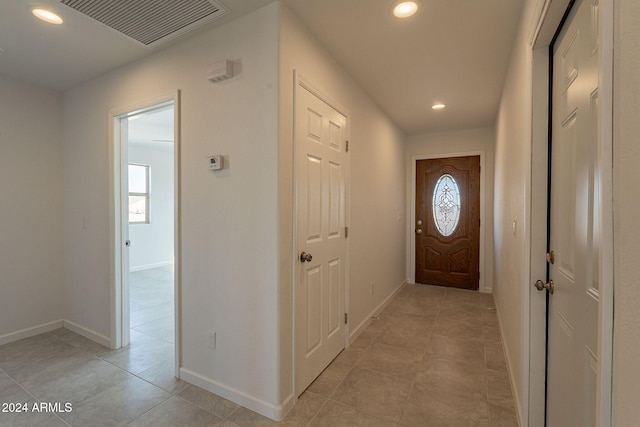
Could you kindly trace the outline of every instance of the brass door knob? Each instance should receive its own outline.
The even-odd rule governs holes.
[[[534,285],[535,286],[537,290],[542,291],[545,289],[549,290],[549,291],[552,295],[554,292],[554,284],[553,280],[551,280],[547,283],[546,283],[541,280],[537,280]]]

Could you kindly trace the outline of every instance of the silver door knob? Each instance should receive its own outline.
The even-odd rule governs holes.
[[[312,255],[303,251],[301,253],[299,258],[301,262],[311,262],[312,260]]]
[[[420,226],[424,223],[420,220],[418,220],[417,223],[418,226]]]
[[[423,230],[421,229],[417,229],[415,230],[416,234],[422,234]]]
[[[552,295],[554,292],[554,284],[553,280],[551,280],[547,283],[546,283],[541,280],[537,280],[534,285],[538,291],[542,291],[547,288]]]

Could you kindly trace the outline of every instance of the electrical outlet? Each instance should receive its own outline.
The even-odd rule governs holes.
[[[208,347],[213,350],[217,349],[216,348],[216,332],[212,331],[209,331],[208,342]]]

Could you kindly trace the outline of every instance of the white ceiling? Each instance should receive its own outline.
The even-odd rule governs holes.
[[[408,134],[493,125],[523,0],[422,0],[422,8],[418,15],[403,21],[393,18],[390,13],[393,0],[283,0],[357,81],[378,105]],[[22,80],[58,90],[64,90],[167,46],[144,47],[61,4],[58,0],[0,0],[0,73]],[[237,18],[268,3],[273,0],[221,0],[231,13],[181,37],[186,37]],[[28,9],[35,5],[44,5],[60,12],[66,22],[61,26],[45,25],[32,17]],[[449,107],[437,113],[429,107],[435,102],[444,102]]]
[[[419,13],[405,20],[395,19],[390,12],[395,0],[283,0],[287,4],[371,96],[376,103],[408,134],[492,125],[495,120],[508,62],[518,24],[522,0],[423,0]],[[432,111],[430,106],[439,101],[447,105],[446,110]]]
[[[130,117],[128,121],[128,144],[132,146],[144,148],[152,148],[157,150],[168,151],[173,150],[174,140],[174,111],[173,106],[167,107]]]

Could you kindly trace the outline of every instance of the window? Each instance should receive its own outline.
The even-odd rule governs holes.
[[[444,174],[438,180],[435,186],[434,191],[432,205],[434,220],[438,231],[445,237],[451,236],[457,227],[459,221],[461,202],[458,184],[452,176],[448,174]]]
[[[133,164],[128,164],[128,187],[129,223],[132,224],[140,223],[144,224],[149,223],[149,166]]]

